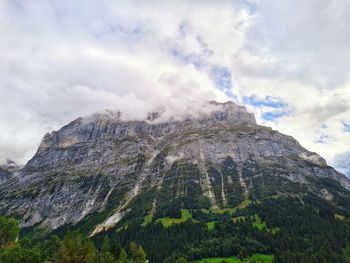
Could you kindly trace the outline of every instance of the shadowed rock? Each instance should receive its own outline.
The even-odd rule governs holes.
[[[271,182],[291,182],[302,186],[305,191],[310,191],[331,201],[335,194],[328,186],[321,183],[320,178],[327,178],[339,184],[339,191],[346,191],[350,189],[350,184],[347,178],[327,165],[324,159],[315,153],[309,152],[290,136],[285,135],[266,127],[257,125],[254,115],[241,106],[231,102],[224,103],[210,102],[207,111],[197,116],[188,116],[182,120],[163,120],[160,113],[151,113],[145,121],[125,120],[122,113],[109,111],[86,118],[79,118],[60,129],[45,135],[35,155],[24,168],[0,185],[0,209],[7,214],[16,214],[22,218],[21,226],[31,226],[39,222],[44,227],[53,229],[68,223],[74,224],[84,219],[87,215],[104,211],[109,211],[96,227],[94,233],[113,226],[133,209],[137,202],[138,197],[151,189],[156,189],[152,202],[154,206],[162,201],[162,191],[167,191],[167,199],[172,200],[182,196],[192,200],[197,200],[200,194],[213,208],[238,203],[243,197],[258,198],[261,194],[260,188],[262,183]],[[281,191],[287,191],[281,183]],[[278,192],[278,183],[273,190]]]

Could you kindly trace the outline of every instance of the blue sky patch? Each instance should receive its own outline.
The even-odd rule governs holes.
[[[266,120],[267,121],[275,121],[282,117],[287,116],[291,114],[291,108],[289,104],[285,102],[278,98],[270,96],[267,96],[263,98],[260,98],[256,96],[247,96],[242,99],[244,103],[255,107],[260,108],[264,111],[261,115],[262,119]]]
[[[284,116],[288,116],[290,114],[289,111],[277,111],[275,112],[270,111],[262,113],[261,117],[265,120],[268,121],[274,121]]]
[[[317,143],[324,144],[329,143],[327,142],[332,141],[334,140],[330,135],[324,134],[320,134],[317,140],[316,141]]]
[[[347,152],[339,154],[335,157],[334,162],[332,165],[334,165],[337,170],[345,174],[349,179],[350,177],[350,152]]]
[[[208,45],[200,35],[196,35],[198,36],[196,38],[201,48],[203,53],[208,56],[209,56],[213,55],[214,51],[210,49]]]
[[[262,106],[274,108],[276,109],[279,108],[284,108],[288,107],[288,104],[277,98],[271,96],[267,96],[264,98],[259,98],[255,96],[251,96],[249,97],[247,96],[243,98],[243,102],[247,104],[249,104],[256,107],[264,107]]]
[[[204,41],[199,37],[196,39],[200,42],[203,52],[203,56],[198,54],[185,54],[180,49],[174,48],[169,51],[171,55],[177,59],[180,62],[184,64],[190,64],[194,65],[197,70],[205,70],[209,69],[207,72],[209,76],[213,81],[216,87],[223,92],[230,98],[234,98],[232,91],[232,74],[230,70],[226,67],[218,65],[211,65],[206,63],[204,59],[208,55],[210,56],[212,51],[208,48]]]
[[[194,65],[197,69],[201,68],[203,64],[204,63],[202,57],[196,54],[188,54],[188,55],[183,53],[178,49],[175,48],[170,50],[170,54],[172,55],[182,63],[186,64],[190,64]]]
[[[343,122],[343,127],[345,132],[350,132],[350,121],[345,121],[347,122]]]
[[[231,97],[233,96],[232,91],[232,83],[231,72],[228,68],[219,66],[212,66],[209,71],[209,73],[215,84],[217,88],[224,92],[227,96]]]

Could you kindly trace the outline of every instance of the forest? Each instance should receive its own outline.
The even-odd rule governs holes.
[[[20,231],[18,221],[12,218],[0,217],[0,224],[1,245],[0,256],[1,262],[77,262],[147,262],[162,262],[169,263],[190,262],[206,258],[230,257],[234,256],[239,260],[251,262],[260,262],[251,260],[253,254],[273,255],[273,263],[292,263],[325,262],[344,263],[349,262],[350,226],[350,214],[311,194],[306,194],[302,196],[290,196],[266,199],[251,203],[243,209],[238,209],[233,212],[228,209],[217,213],[203,209],[183,209],[179,202],[161,212],[159,211],[145,223],[145,218],[133,218],[123,222],[115,228],[108,230],[90,238],[80,227],[84,229],[82,225],[72,226],[61,228],[40,237],[33,235],[33,230]],[[184,211],[188,211],[186,220],[181,220]],[[36,237],[31,240],[29,236]]]
[[[55,235],[44,241],[39,243],[33,244],[31,238],[25,237],[17,240],[20,230],[18,221],[12,218],[1,217],[0,218],[0,262],[5,263],[38,263],[42,262],[63,263],[138,263],[142,263],[146,262],[146,255],[142,247],[134,242],[130,243],[125,250],[124,248],[112,247],[110,240],[105,237],[98,250],[92,241],[86,237],[82,237],[79,231],[67,232],[62,240]]]

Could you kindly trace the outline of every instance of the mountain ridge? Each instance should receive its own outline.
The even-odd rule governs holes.
[[[2,164],[0,164],[0,184],[4,183],[5,182],[11,178],[14,174],[15,173],[21,169],[22,167],[15,162],[9,159],[8,159]]]
[[[310,191],[344,209],[350,209],[340,202],[350,188],[350,181],[343,175],[327,165],[324,159],[315,153],[306,150],[294,138],[257,124],[254,116],[243,107],[232,102],[220,103],[211,102],[209,106],[215,109],[197,118],[187,118],[183,120],[159,121],[156,113],[151,119],[139,121],[122,120],[121,113],[96,114],[89,118],[79,118],[66,125],[59,130],[45,135],[35,155],[16,175],[0,185],[0,210],[20,218],[22,227],[28,227],[39,224],[42,228],[55,229],[66,224],[76,224],[84,220],[87,216],[98,213],[101,217],[90,231],[95,234],[114,226],[125,217],[137,213],[146,214],[181,199],[185,206],[199,206],[217,208],[232,207],[246,199],[253,200],[266,195],[279,194],[296,191]],[[148,203],[140,205],[140,195],[150,195]],[[326,179],[340,185],[332,188],[321,181]]]

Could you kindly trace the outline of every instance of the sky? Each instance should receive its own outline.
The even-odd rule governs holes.
[[[296,138],[304,147],[325,157],[329,164],[350,176],[350,18],[350,2],[346,0],[282,0],[278,1],[260,0],[171,0],[167,1],[153,0],[140,1],[102,0],[0,0],[0,160],[12,159],[23,164],[33,156],[44,134],[60,127],[76,118],[107,109],[119,110],[136,119],[143,118],[146,112],[162,108],[170,115],[198,112],[207,100],[227,101],[232,100],[245,106],[256,115],[259,124],[266,125]]]

